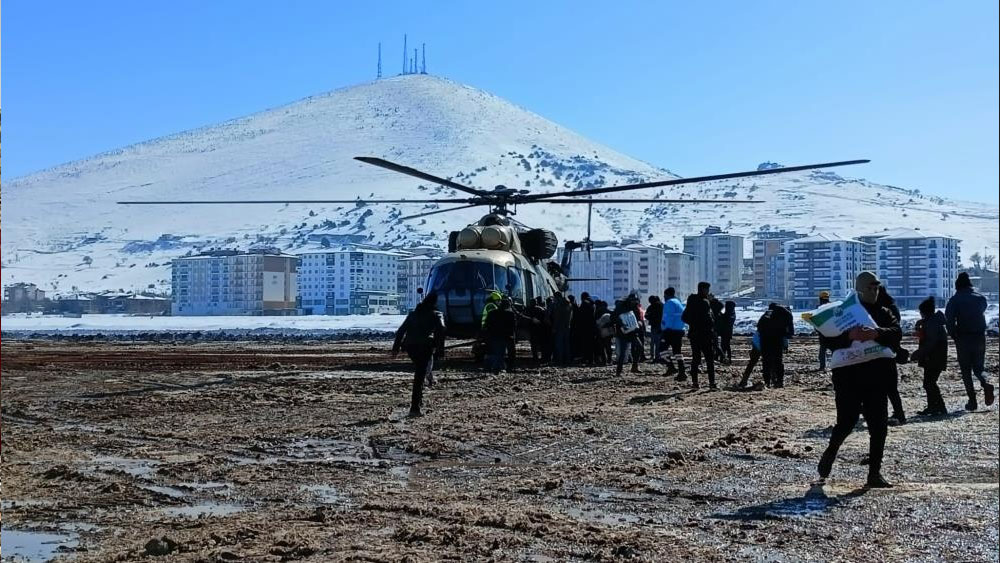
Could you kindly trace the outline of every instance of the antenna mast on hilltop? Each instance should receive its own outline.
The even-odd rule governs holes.
[[[421,74],[427,74],[426,67],[426,60],[425,43],[422,43],[421,50],[422,59],[421,68]]]
[[[404,34],[403,58],[403,65],[402,74],[407,74],[408,53],[407,44],[407,36],[408,35]]]
[[[378,44],[378,52],[377,75],[377,79],[380,79],[382,76],[382,72],[381,49],[381,41]]]

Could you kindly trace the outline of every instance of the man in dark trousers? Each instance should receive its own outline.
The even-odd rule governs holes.
[[[693,389],[699,389],[698,375],[701,359],[704,357],[708,374],[710,389],[716,389],[715,376],[714,350],[715,334],[715,321],[709,300],[710,290],[710,283],[702,281],[698,283],[697,293],[689,296],[681,318],[689,327],[688,337],[692,349],[691,376]]]
[[[784,381],[784,372],[783,357],[785,346],[785,339],[794,336],[794,326],[792,314],[788,309],[775,303],[771,303],[766,311],[758,321],[757,328],[760,340],[760,349],[765,382],[769,381],[771,386],[775,388],[782,388]]]
[[[684,335],[685,325],[682,319],[685,305],[676,297],[676,290],[672,287],[668,287],[664,292],[664,299],[661,325],[662,349],[666,355],[667,369],[665,375],[669,376],[676,373],[676,381],[684,381],[686,376],[682,353],[682,343]]]
[[[893,374],[892,383],[889,388],[888,395],[889,402],[892,407],[892,414],[890,418],[895,420],[896,424],[904,424],[906,419],[900,394],[898,389],[899,377],[898,365],[896,365]],[[878,295],[877,304],[889,310],[895,319],[897,323],[901,323],[901,313],[893,298],[888,292],[884,286],[880,286]],[[909,351],[897,344],[893,349],[896,355],[895,365],[909,362]]]
[[[627,299],[617,301],[612,317],[612,321],[615,329],[617,358],[616,365],[616,375],[621,377],[625,358],[631,356],[631,373],[641,373],[638,366],[639,362],[641,345],[638,339],[639,325],[635,311],[638,304],[636,299],[630,295]]]
[[[421,409],[425,377],[429,385],[433,380],[432,372],[434,356],[442,356],[445,337],[445,324],[443,314],[436,310],[437,296],[436,292],[429,292],[407,317],[396,333],[392,351],[393,356],[397,355],[401,347],[405,349],[413,364],[415,372],[413,381],[409,417],[422,417]]]
[[[937,311],[934,297],[930,296],[919,304],[920,320],[916,322],[915,330],[918,340],[918,349],[912,354],[911,359],[916,361],[919,367],[923,368],[923,387],[926,393],[927,408],[917,413],[926,416],[941,416],[947,414],[947,409],[937,382],[940,375],[946,367],[948,351],[948,337],[946,327],[946,317],[941,311]]]
[[[512,359],[508,357],[515,340],[517,316],[513,310],[511,301],[505,297],[500,303],[499,308],[490,312],[486,319],[485,334],[487,346],[487,367],[495,376],[506,367],[509,371],[513,371]]]
[[[651,362],[656,363],[660,362],[659,354],[661,335],[661,327],[663,312],[663,304],[658,296],[652,295],[648,297],[648,306],[645,313],[645,317],[649,330],[651,342],[650,341]]]
[[[958,275],[955,284],[956,293],[948,300],[945,313],[948,333],[955,343],[962,378],[969,398],[966,409],[972,412],[978,408],[977,396],[972,377],[973,373],[982,385],[985,405],[990,406],[994,401],[994,386],[990,384],[984,372],[986,343],[985,338],[986,327],[985,312],[987,305],[985,297],[974,290],[968,273],[963,272]]]
[[[588,292],[582,292],[580,296],[580,302],[577,310],[575,314],[578,321],[576,337],[577,341],[576,347],[584,364],[590,366],[594,365],[596,336],[596,311],[595,304]]]
[[[556,292],[554,295],[551,319],[553,334],[553,362],[559,366],[566,366],[571,364],[570,336],[573,314],[572,304],[565,298],[561,292]]]
[[[863,414],[868,428],[869,438],[869,464],[867,487],[886,488],[893,486],[881,476],[881,468],[888,427],[888,390],[892,383],[896,361],[892,358],[878,358],[861,363],[834,368],[832,375],[837,413],[837,420],[831,435],[829,445],[821,457],[818,467],[819,476],[825,480],[830,474],[839,449],[858,421],[859,415]],[[855,285],[862,305],[876,324],[876,328],[856,326],[836,337],[826,338],[826,346],[832,350],[847,348],[854,341],[866,342],[873,341],[890,348],[898,347],[902,334],[899,323],[888,309],[877,304],[880,282],[874,273],[863,272],[857,276]]]
[[[551,327],[548,322],[545,304],[543,299],[539,295],[531,304],[527,311],[528,316],[533,319],[530,332],[530,345],[533,360],[537,361],[548,362],[551,357],[550,343],[552,339],[548,336],[551,331]]]
[[[827,355],[828,351],[824,344],[824,340],[821,338],[819,342],[819,370],[822,371],[826,370]],[[830,292],[824,290],[819,293],[818,300],[818,306],[822,306],[830,303]]]

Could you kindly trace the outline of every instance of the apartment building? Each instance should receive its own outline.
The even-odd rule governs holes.
[[[712,292],[718,296],[723,296],[737,292],[741,289],[741,281],[743,269],[743,250],[744,238],[736,235],[731,235],[714,226],[709,226],[701,235],[689,236],[684,236],[683,249],[685,253],[697,256],[699,265],[699,269],[704,280],[712,284]]]
[[[274,249],[243,252],[233,250],[213,251],[172,260],[172,302],[171,309],[173,315],[297,315],[297,287],[298,257],[284,254]]]
[[[854,289],[855,278],[862,270],[863,245],[860,241],[833,234],[817,234],[810,236],[791,240],[784,242],[785,254],[785,265],[787,273],[786,302],[798,309],[809,309],[817,306],[819,292],[829,290],[833,299],[838,299]]]
[[[299,291],[301,295],[301,307],[303,314],[340,315],[369,313],[369,295],[379,295],[382,301],[392,300],[398,306],[399,258],[407,256],[401,252],[356,246],[300,253]]]
[[[669,251],[665,252],[667,263],[667,278],[663,288],[674,287],[677,295],[682,301],[697,290],[697,283],[701,280],[701,276],[698,257],[687,253],[676,251]],[[662,296],[662,290],[657,294]]]
[[[879,236],[875,239],[876,257],[876,271],[888,292],[896,301],[900,308],[916,308],[921,301],[929,296],[935,296],[940,307],[954,292],[954,281],[960,269],[960,240],[945,235],[913,229],[898,229],[889,234]]]
[[[754,298],[778,301],[784,301],[786,292],[785,282],[786,278],[784,244],[788,241],[801,238],[805,235],[792,231],[780,230],[782,231],[765,231],[756,233],[752,245],[753,249],[752,266],[753,272]]]

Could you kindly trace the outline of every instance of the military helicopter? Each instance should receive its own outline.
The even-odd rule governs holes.
[[[549,193],[533,193],[500,185],[488,190],[469,186],[380,158],[359,155],[356,160],[456,190],[469,196],[465,198],[377,200],[244,200],[222,201],[134,201],[118,202],[125,205],[270,204],[462,204],[403,217],[399,220],[409,220],[468,208],[485,207],[489,210],[480,220],[458,231],[451,231],[448,241],[448,253],[437,261],[430,271],[424,290],[438,293],[438,308],[445,314],[448,336],[459,338],[475,337],[479,333],[481,315],[489,293],[499,291],[510,297],[516,307],[523,307],[537,297],[547,298],[557,291],[567,292],[569,282],[584,279],[570,277],[573,250],[584,249],[589,255],[591,248],[591,220],[593,205],[642,203],[711,204],[760,204],[759,200],[724,200],[645,198],[593,198],[595,195],[719,180],[751,177],[866,163],[870,160],[851,160],[777,168]],[[530,228],[513,219],[518,205],[536,204],[587,205],[587,233],[583,241],[567,241],[561,263],[551,261],[558,247],[558,239],[554,233],[546,229]]]

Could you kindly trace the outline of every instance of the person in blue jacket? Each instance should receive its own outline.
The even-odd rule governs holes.
[[[676,381],[682,381],[686,379],[685,367],[682,354],[682,345],[685,329],[685,324],[681,319],[685,306],[677,297],[674,287],[668,287],[664,292],[664,298],[660,329],[662,344],[658,350],[665,355],[667,377],[676,374]]]

